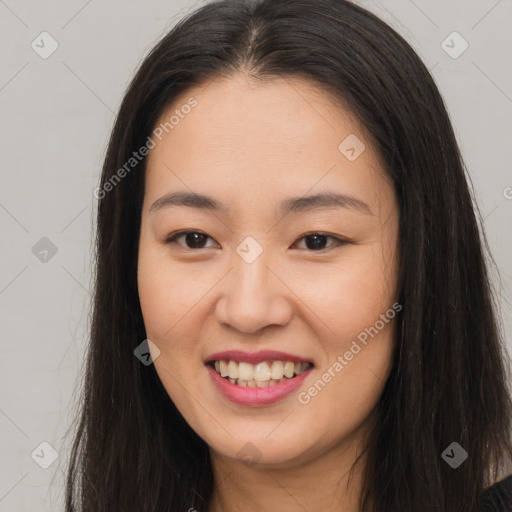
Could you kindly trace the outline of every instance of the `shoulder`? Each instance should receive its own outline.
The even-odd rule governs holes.
[[[512,512],[512,475],[509,476],[493,485],[484,491],[483,499],[484,507],[482,512]]]

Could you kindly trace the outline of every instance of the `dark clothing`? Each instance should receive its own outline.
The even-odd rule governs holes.
[[[484,492],[484,507],[481,512],[512,512],[512,475],[509,476],[493,485]]]

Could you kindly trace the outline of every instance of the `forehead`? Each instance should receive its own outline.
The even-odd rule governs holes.
[[[251,152],[259,154],[264,148],[268,152],[279,153],[286,149],[295,149],[302,153],[300,145],[307,141],[309,151],[315,146],[319,151],[337,148],[341,135],[357,132],[362,137],[363,128],[357,120],[339,100],[321,89],[314,83],[295,77],[278,78],[262,81],[249,78],[241,73],[228,78],[217,78],[182,92],[162,113],[156,125],[163,125],[174,116],[172,129],[163,135],[174,147],[186,142],[187,146],[201,144],[196,149],[203,151],[214,149],[219,156],[233,146],[250,156]],[[198,104],[191,109],[186,106],[193,98]]]
[[[173,188],[187,188],[213,195],[243,195],[246,201],[292,194],[302,195],[318,187],[333,189],[344,187],[344,192],[351,193],[366,189],[366,199],[372,202],[372,196],[382,195],[387,179],[378,157],[361,124],[339,101],[312,82],[297,78],[280,78],[269,81],[254,81],[240,74],[229,78],[216,79],[188,89],[174,100],[162,113],[156,125],[164,128],[161,138],[150,152],[147,165],[146,190],[151,195],[167,193]],[[347,141],[360,140],[365,150],[353,161],[343,151]]]

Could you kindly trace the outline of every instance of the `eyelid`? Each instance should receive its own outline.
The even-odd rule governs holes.
[[[343,246],[352,242],[348,239],[320,231],[311,231],[300,236],[292,245],[292,246],[308,237],[308,236],[317,235],[323,236],[335,243],[321,250],[302,249],[312,253],[321,253],[332,248]],[[190,233],[201,234],[211,240],[215,240],[212,237],[200,230],[192,230],[188,229],[175,232],[165,238],[165,244],[176,244],[177,246],[176,240],[181,237]],[[197,252],[203,249],[207,249],[212,247],[205,247],[197,249],[187,248],[189,247],[179,246],[183,249],[193,252]]]

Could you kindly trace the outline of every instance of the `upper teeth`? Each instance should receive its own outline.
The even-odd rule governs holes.
[[[245,381],[266,381],[283,379],[283,377],[290,378],[301,373],[311,365],[307,362],[301,362],[295,363],[291,361],[267,361],[259,363],[255,365],[245,362],[238,362],[234,360],[219,360],[215,362],[215,369],[223,377],[227,377],[231,379],[239,379]]]

